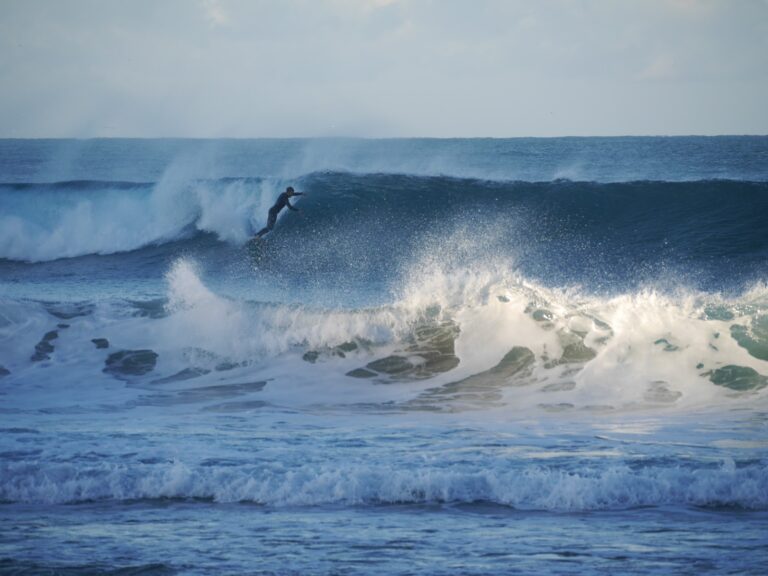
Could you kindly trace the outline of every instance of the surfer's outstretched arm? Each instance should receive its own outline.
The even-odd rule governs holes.
[[[286,199],[286,204],[289,209],[293,211],[300,211],[300,209],[296,207],[295,207],[289,202],[287,198]],[[291,196],[299,196],[304,195],[304,193],[298,192],[293,192]]]

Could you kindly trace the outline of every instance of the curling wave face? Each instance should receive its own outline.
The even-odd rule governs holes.
[[[706,290],[739,290],[764,279],[762,266],[768,257],[762,224],[768,217],[768,183],[731,181],[594,183],[590,182],[497,182],[437,177],[334,173],[319,173],[303,177],[298,183],[309,194],[299,201],[305,217],[284,217],[258,264],[267,273],[297,279],[304,284],[325,276],[381,280],[395,276],[428,241],[438,250],[441,237],[448,243],[459,228],[483,241],[482,253],[464,253],[469,262],[489,256],[514,257],[519,270],[547,285],[585,285],[593,289],[623,289],[668,276]],[[66,182],[55,184],[17,184],[0,186],[0,259],[37,262],[95,254],[116,254],[147,249],[166,252],[165,261],[180,250],[193,253],[202,245],[219,252],[215,260],[239,258],[234,251],[262,226],[267,210],[283,187],[278,180],[261,179],[183,180],[165,179],[155,184],[95,182]]]

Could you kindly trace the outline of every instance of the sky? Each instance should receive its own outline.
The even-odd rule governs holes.
[[[768,134],[768,0],[0,0],[0,137],[477,137]]]

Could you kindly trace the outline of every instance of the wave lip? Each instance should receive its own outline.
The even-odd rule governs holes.
[[[355,465],[309,464],[289,469],[275,466],[259,468],[192,466],[177,461],[150,465],[103,464],[99,466],[79,467],[69,464],[45,464],[13,463],[0,466],[0,501],[9,502],[52,504],[153,499],[201,499],[217,502],[247,502],[279,507],[288,506],[490,503],[519,509],[564,512],[623,509],[645,506],[735,507],[750,510],[768,510],[768,465],[760,462],[737,466],[732,460],[710,467],[675,466],[635,468],[629,465],[585,466],[577,471],[550,466],[528,465],[495,469],[463,470],[456,467],[405,468],[381,465]]]

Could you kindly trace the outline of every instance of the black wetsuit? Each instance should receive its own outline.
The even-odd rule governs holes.
[[[290,204],[289,198],[292,196],[298,196],[303,194],[301,193],[294,193],[290,196],[287,192],[283,192],[279,196],[274,205],[269,209],[267,225],[255,235],[259,238],[269,232],[273,229],[280,211],[287,206],[290,210],[297,211],[299,210]]]

